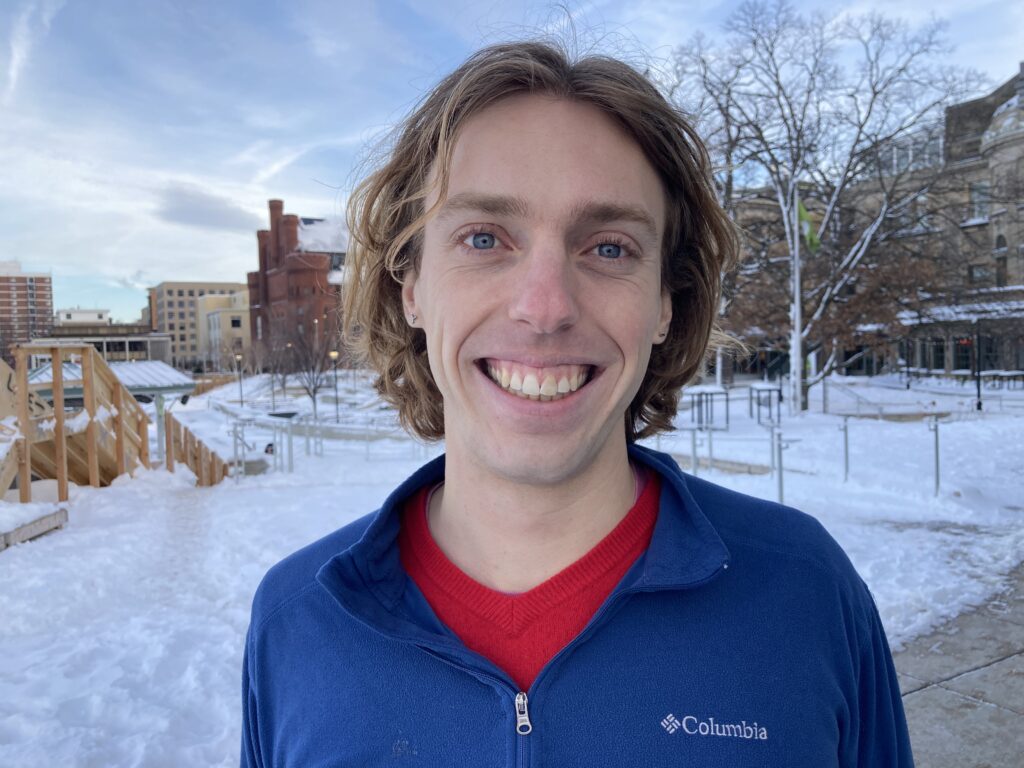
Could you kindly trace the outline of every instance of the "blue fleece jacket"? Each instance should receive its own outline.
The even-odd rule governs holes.
[[[255,595],[244,660],[242,766],[541,766],[701,766],[705,768],[912,766],[912,758],[896,676],[873,598],[840,548],[813,518],[791,509],[738,494],[682,473],[669,456],[632,445],[630,455],[663,475],[658,521],[650,544],[580,635],[544,666],[529,690],[522,693],[501,669],[468,649],[438,619],[400,565],[397,542],[401,502],[421,487],[443,479],[444,457],[427,464],[392,493],[380,509],[286,558],[268,572]]]

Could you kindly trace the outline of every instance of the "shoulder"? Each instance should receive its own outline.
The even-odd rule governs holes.
[[[360,539],[378,513],[374,512],[364,516],[294,552],[270,568],[261,581],[253,598],[251,624],[256,629],[281,608],[317,585],[316,576],[321,567],[334,556],[348,549]]]
[[[874,612],[873,601],[867,587],[842,547],[816,518],[799,510],[774,502],[749,496],[698,478],[686,476],[685,483],[698,507],[720,536],[731,554],[733,563],[760,577],[776,580],[781,576],[787,576],[839,596],[856,607],[856,611],[864,619]]]

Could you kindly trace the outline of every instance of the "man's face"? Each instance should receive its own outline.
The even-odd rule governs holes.
[[[438,213],[426,224],[419,272],[410,274],[402,289],[406,310],[425,331],[431,372],[444,399],[446,439],[450,453],[478,463],[488,471],[518,482],[553,484],[577,476],[608,451],[625,453],[624,415],[645,374],[652,347],[668,329],[672,304],[660,281],[660,255],[665,216],[664,193],[658,177],[633,139],[595,107],[541,95],[518,95],[498,102],[464,123],[454,147],[447,198]],[[435,190],[425,202],[429,208],[438,198]]]

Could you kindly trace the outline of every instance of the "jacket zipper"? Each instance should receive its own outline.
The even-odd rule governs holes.
[[[528,698],[526,692],[518,692],[515,697],[516,715],[516,730],[517,734],[524,736],[528,734],[532,731],[532,725],[529,718],[528,709]]]

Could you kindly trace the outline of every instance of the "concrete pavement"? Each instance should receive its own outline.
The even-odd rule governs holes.
[[[917,768],[1024,768],[1024,565],[1011,574],[1012,589],[975,610],[959,616],[929,635],[917,638],[895,657]]]

